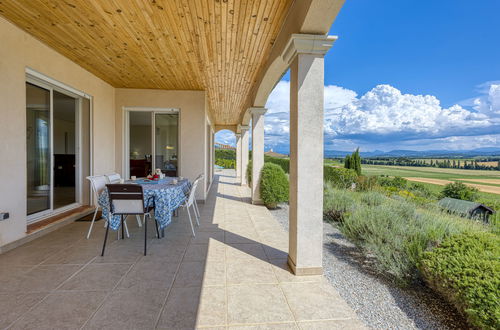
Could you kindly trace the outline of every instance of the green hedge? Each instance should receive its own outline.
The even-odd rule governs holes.
[[[235,167],[235,160],[229,159],[216,159],[215,162],[215,164],[220,166],[226,169],[234,169]]]
[[[246,176],[248,185],[251,186],[252,182],[252,160],[249,160],[246,171]]]
[[[471,325],[484,329],[500,329],[500,237],[495,234],[483,232],[476,233],[466,233],[448,238],[433,250],[424,254],[420,267],[423,276],[428,284],[455,305],[457,309],[463,313]]]
[[[264,164],[261,174],[260,189],[260,195],[265,205],[270,208],[275,208],[278,203],[288,201],[289,197],[289,184],[288,179],[285,172],[279,165],[269,162]]]
[[[236,151],[233,149],[215,149],[215,159],[230,159],[235,160],[236,158]]]
[[[356,172],[351,169],[342,168],[338,168],[330,166],[324,166],[324,181],[331,183],[334,187],[346,189],[346,188],[350,188],[352,184],[356,182],[358,177]]]
[[[290,160],[289,159],[270,157],[272,156],[264,156],[264,161],[267,162],[273,163],[278,165],[283,169],[285,173],[289,173],[290,164]]]

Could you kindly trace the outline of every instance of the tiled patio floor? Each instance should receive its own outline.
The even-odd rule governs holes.
[[[111,240],[104,257],[99,256],[104,233],[103,222],[98,222],[90,240],[84,239],[89,222],[76,222],[16,249],[0,256],[0,328],[23,329],[71,329],[86,328],[147,329],[234,328],[257,329],[359,329],[363,327],[353,312],[322,276],[296,277],[290,273],[286,264],[288,237],[266,208],[249,204],[249,189],[236,184],[229,172],[223,172],[214,183],[208,201],[201,209],[202,219],[195,238],[191,237],[188,221],[183,211],[166,230],[166,237],[160,240],[154,238],[154,230],[150,232],[148,256],[142,256],[143,233],[132,217],[128,221],[131,238],[117,241],[115,234],[108,236]]]

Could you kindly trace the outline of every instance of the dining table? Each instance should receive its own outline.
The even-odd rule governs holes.
[[[161,231],[172,222],[172,216],[175,210],[183,204],[188,196],[191,185],[190,181],[186,178],[168,177],[157,181],[144,179],[128,180],[123,183],[130,184],[138,184],[142,186],[145,206],[154,207],[154,216]],[[108,189],[103,189],[98,198],[98,202],[102,209],[102,215],[107,221],[111,230],[119,230],[121,223],[121,219],[120,215],[111,215],[110,210]]]

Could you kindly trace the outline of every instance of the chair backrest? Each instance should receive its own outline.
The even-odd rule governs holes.
[[[193,204],[195,197],[195,195],[197,187],[199,180],[195,180],[192,185],[190,190],[188,198],[187,205],[190,206]]]
[[[111,208],[111,214],[144,214],[144,204],[143,189],[141,185],[131,184],[107,184],[106,186],[108,190],[109,197],[109,201]]]
[[[116,173],[112,173],[110,174],[106,174],[105,177],[107,178],[108,182],[109,183],[113,184],[115,183],[119,183],[121,179],[121,178],[120,174]]]
[[[87,176],[86,179],[90,181],[92,191],[93,191],[95,203],[97,203],[97,201],[101,192],[105,189],[107,182],[107,180],[104,175],[100,175],[96,176]]]

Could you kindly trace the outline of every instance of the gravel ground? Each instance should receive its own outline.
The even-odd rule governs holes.
[[[337,228],[325,222],[324,227],[324,250],[323,263],[325,275],[339,293],[356,312],[358,316],[368,327],[376,329],[467,329],[465,321],[455,310],[432,291],[423,285],[417,285],[403,289],[392,283],[382,275],[376,272],[368,259],[364,257],[360,250],[343,236]],[[277,209],[270,211],[273,215],[284,228],[288,231],[288,205],[284,204]]]

